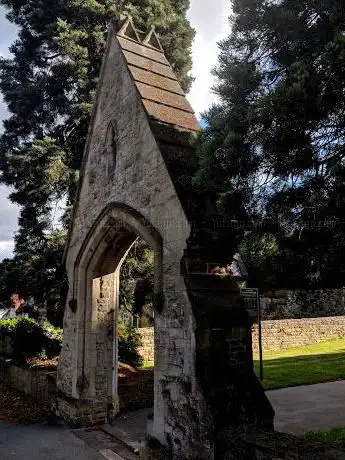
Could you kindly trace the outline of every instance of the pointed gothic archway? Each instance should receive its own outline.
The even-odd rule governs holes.
[[[106,207],[97,220],[87,236],[76,260],[74,271],[74,282],[73,291],[78,293],[77,310],[77,322],[76,333],[78,338],[75,343],[75,354],[76,360],[74,368],[73,385],[73,395],[81,399],[93,400],[103,404],[103,414],[106,403],[108,412],[116,413],[118,404],[118,385],[117,370],[118,342],[117,323],[119,283],[121,265],[133,244],[139,236],[147,242],[154,252],[154,298],[156,303],[162,299],[163,286],[162,265],[162,239],[159,233],[145,218],[132,208],[122,204],[112,203]],[[155,358],[159,365],[159,355]]]

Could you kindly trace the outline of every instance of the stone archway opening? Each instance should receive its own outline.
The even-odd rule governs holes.
[[[112,420],[119,411],[118,358],[118,342],[120,275],[124,260],[139,238],[147,243],[152,250],[153,264],[153,303],[155,308],[163,302],[162,240],[158,232],[137,212],[127,206],[114,203],[106,208],[99,217],[83,244],[75,263],[73,291],[78,292],[78,299],[72,298],[69,303],[71,310],[76,309],[75,336],[76,358],[73,368],[72,381],[74,388],[72,396],[84,401],[87,407],[83,409],[83,419],[77,423],[95,424],[105,419]],[[159,405],[154,403],[155,408]]]
[[[133,391],[126,384],[131,377],[130,373],[139,365],[130,355],[134,350],[134,345],[131,351],[127,345],[120,348],[119,334],[121,329],[125,334],[140,335],[136,327],[152,321],[154,316],[142,311],[145,306],[145,299],[141,299],[137,289],[133,288],[132,299],[132,311],[133,321],[132,325],[121,324],[121,301],[125,300],[121,294],[121,274],[127,266],[126,262],[130,256],[133,260],[138,249],[148,253],[148,256],[152,257],[151,265],[152,271],[151,282],[152,294],[152,303],[162,289],[161,246],[157,238],[151,239],[151,245],[144,239],[144,235],[138,232],[138,228],[134,228],[128,223],[115,220],[103,240],[107,243],[103,251],[98,250],[94,262],[92,270],[92,309],[97,316],[98,330],[96,336],[97,369],[95,375],[95,393],[102,396],[102,388],[107,387],[107,415],[108,421],[112,421],[120,411],[141,407]],[[143,397],[142,406],[152,408],[154,399],[153,390],[153,377],[151,372],[151,381],[147,390],[150,394]],[[126,374],[123,386],[119,379],[119,372]],[[140,387],[140,376],[136,374],[137,382]],[[129,373],[126,372],[126,364],[130,366]],[[136,369],[137,374],[142,374],[142,370]],[[128,342],[128,338],[122,336],[122,340]],[[102,349],[107,359],[102,358]],[[105,385],[104,375],[108,373]],[[122,284],[126,281],[122,275]],[[138,259],[138,263],[144,261]],[[146,261],[149,266],[150,261]],[[151,322],[151,327],[155,326]]]
[[[127,326],[132,326],[137,329],[154,328],[154,311],[153,302],[154,280],[154,252],[150,246],[142,239],[138,237],[127,254],[122,264],[120,273],[119,310],[119,322]]]
[[[120,269],[118,324],[118,390],[120,413],[141,409],[152,409],[154,396],[154,319],[155,315],[153,303],[154,299],[154,275],[155,251],[139,236],[135,241],[126,255]]]
[[[148,244],[131,228],[127,225],[121,225],[117,222],[114,227],[118,229],[113,236],[113,242],[109,237],[106,249],[100,256],[93,269],[92,292],[92,307],[97,315],[97,322],[101,331],[98,335],[96,345],[98,367],[108,365],[108,372],[107,413],[108,421],[112,421],[119,412],[153,406],[153,369],[154,355],[150,360],[152,364],[145,362],[145,356],[142,349],[135,349],[136,339],[140,337],[139,326],[147,326],[153,338],[154,323],[153,294],[161,288],[157,284],[160,278],[154,275],[154,271],[159,269],[160,250],[153,248]],[[101,392],[102,382],[98,377],[96,373],[95,387],[96,393]],[[102,363],[102,359],[99,353],[103,346],[108,359]],[[125,322],[125,313],[129,314]],[[142,279],[137,278],[141,273]],[[146,289],[143,293],[143,284]],[[143,364],[145,369],[140,368]]]

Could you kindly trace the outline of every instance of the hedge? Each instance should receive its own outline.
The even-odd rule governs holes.
[[[24,318],[12,319],[0,320],[0,341],[4,341],[9,338],[11,352],[10,357],[16,361],[24,362],[28,359],[35,357],[42,357],[42,359],[52,359],[60,354],[63,339],[62,330],[55,328],[48,323],[39,323],[32,319]]]
[[[37,358],[42,360],[55,358],[60,355],[63,339],[63,333],[62,329],[55,328],[49,322],[38,322],[32,319],[23,318],[0,320],[0,344],[3,343],[0,352],[0,357],[7,358],[11,358],[17,362],[24,363],[33,358]],[[138,348],[141,344],[140,336],[135,328],[127,326],[120,325],[119,330],[119,360],[124,363],[138,368],[142,363],[142,358],[138,352]],[[10,342],[10,347],[6,346]]]

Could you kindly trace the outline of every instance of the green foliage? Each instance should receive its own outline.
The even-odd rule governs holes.
[[[32,296],[36,307],[44,307],[47,309],[48,319],[57,326],[62,326],[63,308],[67,291],[67,284],[62,261],[65,239],[65,231],[56,231],[37,240],[31,231],[26,234],[22,233],[16,236],[16,241],[17,249],[15,257],[11,260],[7,259],[0,262],[0,303],[4,306],[8,305],[11,293],[18,291],[24,292],[27,298]]]
[[[328,431],[310,431],[299,436],[302,438],[306,439],[310,441],[315,441],[325,443],[338,443],[338,447],[342,447],[345,440],[345,427],[339,428],[334,428]],[[339,442],[343,443],[340,446]]]
[[[61,349],[62,337],[61,330],[55,328],[48,323],[40,324],[31,319],[23,318],[14,319],[0,320],[0,337],[9,337],[11,340],[13,350],[12,355],[13,359],[20,362],[24,362],[28,359],[35,357],[44,357],[50,359],[59,355]]]
[[[58,339],[62,341],[63,339],[63,330],[62,328],[56,327],[50,323],[51,322],[45,320],[45,321],[40,322],[40,325],[48,336],[54,338]]]
[[[152,318],[153,310],[153,288],[154,282],[153,278],[154,258],[154,253],[144,240],[138,239],[132,247],[121,268],[120,279],[120,305],[122,311],[126,310],[133,315],[142,316],[146,311],[149,322]]]
[[[63,229],[67,228],[74,199],[94,96],[105,46],[107,24],[117,10],[118,2],[114,0],[77,0],[45,1],[0,0],[0,4],[7,9],[9,20],[18,26],[19,36],[11,47],[12,56],[8,59],[0,58],[0,90],[10,113],[9,119],[4,122],[4,131],[0,138],[0,159],[1,181],[14,189],[10,199],[21,206],[21,213],[15,249],[16,258],[12,263],[8,261],[0,269],[0,276],[4,272],[4,280],[0,282],[9,286],[20,280],[26,284],[39,307],[48,301],[48,308],[52,310],[52,320],[61,326],[62,320],[61,310],[66,293],[66,285],[61,262],[66,233],[57,227],[55,210],[61,205],[65,210],[62,220]],[[138,28],[148,32],[153,24],[161,37],[166,54],[185,89],[189,89],[191,82],[191,48],[194,32],[186,16],[190,0],[123,0],[121,10],[131,14]]]
[[[119,346],[118,351],[119,361],[123,363],[128,364],[135,367],[140,367],[143,361],[142,357],[138,354],[138,349],[141,345],[141,341],[140,336],[135,328],[130,326],[120,325],[119,328]]]
[[[341,0],[268,1],[232,0],[231,35],[220,43],[220,57],[214,73],[217,78],[215,90],[220,101],[204,115],[208,127],[198,137],[199,168],[195,179],[197,186],[212,191],[219,213],[227,218],[239,220],[241,225],[231,233],[229,227],[229,237],[249,238],[255,250],[267,254],[267,258],[259,255],[256,260],[254,251],[247,257],[248,269],[257,271],[260,258],[262,262],[259,271],[274,283],[284,282],[288,287],[342,286],[345,269],[345,244],[342,222],[345,209],[344,193],[345,125],[344,117],[345,11]],[[268,236],[273,234],[278,247],[272,254],[266,244]],[[250,223],[269,219],[270,226],[259,231]],[[275,268],[280,265],[286,277],[276,277]]]

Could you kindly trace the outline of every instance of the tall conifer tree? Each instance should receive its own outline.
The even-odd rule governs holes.
[[[19,36],[10,49],[12,56],[8,59],[0,58],[0,89],[10,114],[9,119],[4,122],[4,131],[0,138],[0,166],[2,182],[14,188],[10,198],[21,207],[20,225],[15,248],[16,256],[29,261],[39,255],[44,258],[47,253],[46,265],[48,270],[55,270],[61,260],[52,258],[51,233],[57,203],[68,203],[63,226],[54,242],[58,241],[61,250],[63,246],[62,235],[67,227],[71,208],[74,199],[92,105],[104,50],[107,24],[112,16],[120,11],[130,13],[138,28],[148,32],[153,25],[160,35],[166,54],[185,90],[189,89],[191,82],[191,48],[194,32],[186,17],[190,0],[0,0],[0,4],[6,8],[8,19],[18,26]],[[42,280],[33,280],[31,286],[38,292]],[[54,245],[53,254],[58,254]]]
[[[249,223],[245,249],[257,248],[260,240],[272,263],[273,270],[269,275],[278,273],[277,267],[281,267],[280,277],[275,283],[306,286],[343,284],[345,269],[345,243],[343,222],[345,213],[345,11],[342,0],[232,0],[231,35],[220,43],[220,58],[215,74],[217,78],[216,92],[221,100],[204,115],[208,126],[198,139],[200,159],[197,182],[212,189],[218,196],[219,210],[232,219],[246,208],[246,220],[268,218],[274,227],[252,230]]]

